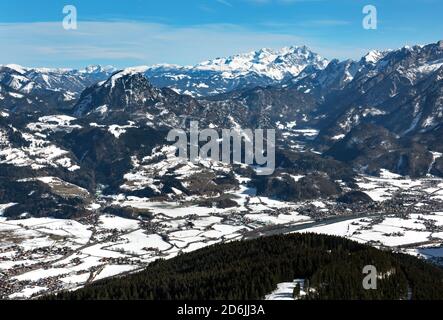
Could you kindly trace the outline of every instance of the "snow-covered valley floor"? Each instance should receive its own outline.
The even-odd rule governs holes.
[[[443,257],[443,180],[430,177],[425,179],[413,180],[384,172],[381,177],[360,176],[358,186],[375,200],[377,204],[372,211],[355,206],[345,207],[341,204],[319,199],[297,203],[285,202],[255,195],[255,191],[242,184],[239,190],[232,191],[237,207],[224,209],[194,205],[191,198],[178,201],[154,202],[144,198],[117,196],[100,200],[111,202],[115,206],[136,208],[141,211],[138,219],[129,219],[100,212],[100,201],[92,205],[90,216],[77,221],[46,218],[33,218],[18,220],[8,220],[1,216],[1,209],[14,204],[0,204],[0,297],[14,299],[37,297],[44,293],[75,289],[97,280],[140,270],[158,258],[171,258],[180,253],[192,251],[215,243],[278,233],[311,232],[338,235],[357,241],[404,252],[439,262]],[[311,215],[303,214],[310,208]],[[149,219],[143,217],[149,213]]]

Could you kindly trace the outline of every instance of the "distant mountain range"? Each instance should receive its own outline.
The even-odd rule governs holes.
[[[156,87],[168,87],[179,93],[187,94],[197,97],[225,93],[232,90],[271,85],[296,76],[309,65],[322,70],[329,62],[304,46],[284,48],[279,50],[263,49],[254,52],[206,61],[194,66],[162,65],[157,65],[149,67],[138,67],[134,69],[145,74]],[[5,85],[23,94],[30,94],[39,90],[50,90],[62,92],[66,100],[75,98],[87,87],[97,82],[105,80],[118,70],[114,67],[90,66],[80,70],[68,69],[28,68],[12,64],[0,66],[0,84]]]
[[[173,65],[159,65],[148,68],[146,74],[155,86],[172,88],[179,93],[188,94],[196,97],[220,94],[234,90],[252,88],[256,86],[268,86],[295,77],[308,66],[320,69],[326,68],[328,61],[304,46],[299,48],[295,46],[278,50],[262,49],[257,51],[206,61],[196,65],[185,67]]]
[[[109,77],[116,69],[112,67],[92,66],[80,70],[71,69],[29,68],[12,64],[0,65],[0,102],[9,109],[13,109],[17,108],[22,109],[28,108],[47,109],[60,109],[76,100],[84,89],[92,85]]]
[[[111,66],[101,67],[103,66],[89,66],[83,69],[62,69],[40,68],[28,68],[12,64],[0,66],[0,82],[21,93],[26,94],[32,93],[35,90],[46,90],[61,91],[74,94],[74,96],[89,86],[108,77],[118,69]]]

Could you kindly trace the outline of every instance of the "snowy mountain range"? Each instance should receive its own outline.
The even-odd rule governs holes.
[[[81,69],[62,69],[40,68],[28,68],[12,64],[0,65],[0,83],[7,85],[13,89],[27,95],[35,90],[49,90],[65,92],[67,95],[72,94],[73,98],[87,87],[97,82],[107,78],[118,69],[111,66],[101,67],[103,66],[91,66]]]
[[[170,87],[180,93],[189,94],[193,96],[205,96],[225,93],[237,89],[251,88],[257,86],[268,86],[296,76],[304,69],[309,66],[323,70],[329,62],[310,50],[306,46],[298,47],[294,46],[280,49],[281,50],[263,49],[243,54],[236,55],[225,58],[219,58],[203,62],[194,66],[159,65],[151,67],[147,70],[146,74],[155,86],[164,87]]]
[[[225,93],[237,89],[252,88],[258,86],[268,86],[296,76],[304,69],[309,66],[319,69],[326,67],[328,61],[304,46],[300,47],[293,46],[277,50],[267,49],[206,61],[193,66],[159,65],[131,68],[140,72],[144,72],[154,86],[159,87],[168,87],[179,93],[186,94],[197,97]],[[118,70],[111,66],[90,66],[80,70],[72,69],[29,68],[12,64],[0,66],[0,85],[5,85],[21,94],[28,95],[34,92],[45,90],[61,92],[63,96],[62,99],[68,101],[77,98],[86,87],[105,80]]]
[[[130,157],[126,153],[135,151],[141,134],[154,138],[157,132],[179,127],[186,128],[189,120],[199,119],[203,125],[222,128],[239,126],[250,128],[276,128],[282,148],[297,151],[314,150],[321,153],[314,162],[330,173],[338,164],[325,159],[331,158],[347,168],[375,175],[381,169],[388,169],[396,173],[413,176],[443,175],[443,158],[438,156],[443,150],[439,135],[443,127],[443,41],[429,45],[409,47],[387,51],[372,51],[357,61],[348,60],[327,62],[305,47],[291,47],[275,51],[264,49],[255,52],[207,61],[192,67],[163,66],[127,68],[121,71],[111,67],[92,66],[81,70],[26,68],[15,65],[5,65],[0,68],[0,130],[4,148],[0,157],[0,165],[17,165],[39,169],[49,167],[68,170],[72,177],[77,171],[90,177],[103,176],[104,181],[89,181],[88,186],[96,184],[118,185],[122,183],[122,175],[131,165]],[[112,145],[123,162],[115,176],[104,173],[118,168],[104,167],[96,161],[105,156],[102,152]],[[199,97],[180,93],[184,87],[194,88],[204,78],[212,93]],[[58,155],[53,161],[45,158],[53,149]],[[124,137],[131,132],[138,137],[132,143]],[[102,139],[109,142],[101,150],[95,142]],[[85,136],[90,134],[95,137],[86,148]],[[155,85],[161,79],[170,83],[167,87]],[[147,141],[143,138],[143,145],[151,145],[158,138]],[[80,169],[84,160],[88,163],[86,172]],[[171,72],[182,74],[174,78],[170,77]],[[158,76],[148,77],[155,69]],[[160,68],[171,71],[160,74]],[[306,132],[308,139],[300,140]],[[193,94],[197,96],[204,93],[200,91]],[[273,193],[272,188],[265,192]]]

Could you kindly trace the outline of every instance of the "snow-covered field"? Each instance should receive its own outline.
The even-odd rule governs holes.
[[[443,262],[443,213],[441,201],[443,197],[443,180],[431,177],[424,179],[415,180],[397,175],[384,170],[379,177],[360,176],[358,183],[359,187],[373,199],[379,203],[384,203],[387,210],[366,217],[351,219],[334,223],[320,223],[313,227],[298,232],[311,232],[341,236],[363,243],[368,243],[377,247],[386,248],[411,254],[433,260],[439,263]],[[401,199],[402,205],[399,209],[397,201]]]
[[[277,284],[277,288],[272,292],[269,294],[265,296],[265,300],[296,300],[297,298],[293,296],[294,289],[297,285],[297,283],[300,287],[300,292],[299,296],[303,296],[307,294],[304,290],[305,280],[303,279],[296,279],[292,282],[286,282]]]
[[[322,225],[307,229],[306,231],[324,234],[335,235],[345,237],[358,242],[375,244],[375,246],[395,248],[404,248],[415,245],[419,246],[425,243],[443,243],[443,232],[433,232],[429,230],[426,225],[432,224],[436,221],[434,217],[441,218],[443,216],[412,214],[407,219],[391,216],[362,218],[354,219],[327,225]]]

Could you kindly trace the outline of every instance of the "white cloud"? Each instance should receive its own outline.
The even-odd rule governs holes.
[[[327,19],[323,20],[311,20],[299,22],[301,26],[310,27],[329,27],[344,26],[349,25],[352,23],[350,21],[342,20]]]
[[[290,28],[282,28],[264,24],[260,30],[232,24],[211,24],[180,27],[157,23],[147,23],[131,21],[79,21],[77,30],[64,30],[61,22],[29,23],[0,23],[0,40],[4,49],[0,51],[0,64],[14,63],[29,66],[60,67],[82,67],[88,64],[111,64],[121,67],[162,63],[169,63],[185,65],[197,63],[208,59],[256,50],[263,47],[274,48],[295,45],[305,45],[327,58],[359,58],[365,51],[357,47],[339,45],[317,38],[299,36],[300,22]],[[346,22],[329,20],[310,23],[340,25]]]
[[[16,63],[32,66],[69,66],[78,67],[88,63],[115,63],[120,66],[125,66],[133,64],[143,64],[166,63],[191,64],[211,58],[268,47],[276,48],[284,46],[305,44],[304,40],[294,35],[255,31],[235,25],[225,24],[219,24],[201,25],[189,27],[177,27],[161,24],[122,21],[106,22],[89,22],[79,21],[77,30],[64,30],[61,23],[54,22],[40,23],[24,23],[0,24],[0,40],[8,50],[0,50],[0,64],[9,63]]]
[[[233,6],[229,1],[225,0],[216,0],[216,2],[217,2],[224,5],[229,7],[233,7]]]

